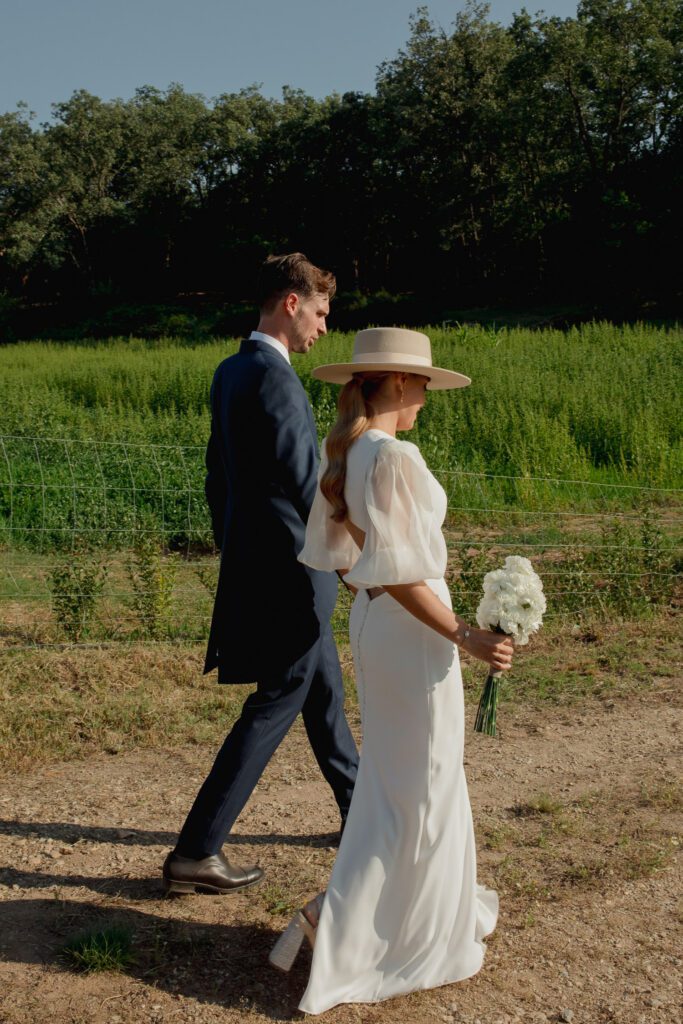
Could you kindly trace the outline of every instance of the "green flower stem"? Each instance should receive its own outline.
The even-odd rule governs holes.
[[[475,731],[484,733],[496,737],[496,718],[499,693],[499,682],[503,673],[499,671],[491,671],[487,677],[484,690],[481,696],[475,721]],[[498,625],[488,627],[494,632],[503,635],[509,635]]]
[[[478,708],[474,728],[476,732],[481,732],[496,737],[496,719],[499,690],[499,684],[502,673],[498,671],[488,674]]]

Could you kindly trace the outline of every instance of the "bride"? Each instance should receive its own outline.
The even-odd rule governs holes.
[[[337,419],[323,447],[319,483],[299,560],[320,570],[340,570],[356,594],[350,617],[350,634],[361,713],[363,740],[359,772],[343,837],[326,892],[299,911],[270,954],[272,964],[288,971],[305,935],[314,948],[310,978],[299,1008],[316,1015],[340,1003],[370,1002],[458,981],[477,973],[483,963],[484,937],[494,929],[498,910],[497,894],[476,884],[476,850],[463,763],[464,709],[458,647],[501,671],[512,665],[511,640],[470,626],[453,611],[444,576],[448,556],[442,530],[447,498],[414,444],[396,439],[397,431],[411,430],[428,389],[459,388],[471,383],[465,375],[432,366],[430,341],[424,334],[397,328],[376,328],[358,332],[351,363],[317,367],[312,373],[320,379],[342,384]]]

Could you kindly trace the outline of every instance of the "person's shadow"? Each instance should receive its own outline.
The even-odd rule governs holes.
[[[131,827],[90,826],[63,822],[24,822],[0,819],[0,834],[11,835],[26,838],[37,837],[43,839],[51,839],[67,844],[76,844],[79,840],[127,846],[161,846],[172,848],[177,841],[178,833],[174,832],[147,830]],[[273,833],[251,834],[231,834],[226,841],[226,846],[253,845],[271,846],[275,845],[313,847],[333,845],[338,836],[337,832],[313,834],[289,834]]]
[[[0,834],[29,838],[51,839],[67,844],[74,844],[81,840],[119,845],[142,846],[161,845],[174,846],[178,835],[170,832],[144,830],[136,828],[91,826],[65,822],[42,822],[7,820],[0,820]]]
[[[258,1012],[275,1021],[291,1019],[306,985],[310,963],[309,953],[302,953],[289,975],[283,975],[269,965],[267,958],[280,930],[249,922],[232,924],[203,924],[170,919],[128,908],[107,910],[90,904],[53,898],[8,900],[1,902],[3,925],[0,941],[0,952],[5,962],[36,964],[50,963],[51,968],[69,972],[75,970],[64,951],[66,943],[80,933],[100,930],[115,926],[130,933],[133,962],[125,970],[125,974],[170,995],[191,998],[200,1002]]]
[[[267,956],[280,933],[283,922],[272,928],[246,922],[221,925],[189,922],[133,908],[109,907],[59,898],[51,897],[0,901],[0,958],[8,962],[41,964],[46,961],[66,972],[74,970],[63,951],[67,942],[79,933],[116,926],[131,933],[134,961],[125,973],[170,994],[190,997],[198,1001],[236,1007],[243,1011],[250,1007],[274,1020],[290,1020],[306,986],[310,961],[309,953],[302,953],[289,975],[281,974],[269,966]],[[28,890],[76,887],[89,889],[94,893],[147,904],[161,900],[161,850],[158,875],[133,877],[120,875],[94,876],[47,869],[44,873],[13,866],[0,867],[0,885]],[[62,822],[26,822],[0,819],[0,834],[45,840],[50,839],[78,849],[79,840],[125,847],[173,847],[177,833],[123,827],[91,826]],[[334,844],[335,833],[296,835],[266,834],[229,836],[228,844],[273,845],[319,847]]]

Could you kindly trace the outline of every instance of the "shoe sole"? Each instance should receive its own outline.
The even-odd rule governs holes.
[[[164,876],[163,881],[164,890],[168,894],[194,894],[227,895],[244,890],[262,881],[263,875],[259,878],[228,888],[214,886],[206,883],[196,882],[187,882],[170,879]]]

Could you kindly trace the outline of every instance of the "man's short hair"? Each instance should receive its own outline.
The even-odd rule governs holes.
[[[304,300],[318,294],[326,295],[330,301],[336,292],[336,278],[330,271],[322,270],[311,263],[303,253],[289,253],[291,254],[269,256],[261,268],[258,284],[257,295],[259,311],[271,312],[280,299],[293,292]]]

